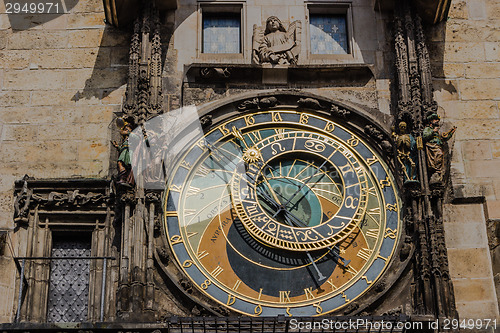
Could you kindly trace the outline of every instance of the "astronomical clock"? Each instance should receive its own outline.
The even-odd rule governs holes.
[[[394,176],[378,150],[364,138],[363,134],[327,113],[304,108],[275,106],[270,108],[214,117],[214,122],[204,128],[203,135],[192,138],[176,161],[168,180],[163,202],[165,235],[179,272],[210,303],[234,313],[252,316],[313,316],[339,312],[355,301],[373,292],[374,286],[389,269],[397,251],[402,233],[401,204]]]

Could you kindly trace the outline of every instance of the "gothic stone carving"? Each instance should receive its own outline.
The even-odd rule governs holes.
[[[293,21],[286,30],[284,26],[277,16],[272,16],[267,19],[264,27],[259,27],[254,24],[253,33],[253,61],[258,64],[268,63],[275,64],[296,64],[300,50],[300,43],[301,21]]]

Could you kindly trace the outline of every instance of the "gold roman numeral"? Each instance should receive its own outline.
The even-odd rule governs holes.
[[[209,253],[208,252],[204,250],[205,251],[198,252],[197,256],[200,260],[205,257],[209,255]]]
[[[363,248],[358,251],[357,256],[365,260],[366,262],[369,259],[373,252],[373,250],[368,248]]]
[[[315,297],[313,293],[312,292],[312,288],[314,287],[310,287],[308,288],[304,288],[304,292],[306,296],[307,301],[308,300],[316,298]]]
[[[218,277],[218,275],[219,275],[225,270],[219,266],[217,266],[210,274],[214,277]]]
[[[291,302],[290,297],[289,299],[290,293],[290,291],[279,291],[280,299],[280,303],[284,303]]]
[[[202,189],[192,186],[191,185],[187,191],[187,195],[188,197],[191,196],[198,194],[201,190]]]
[[[358,274],[358,271],[351,266],[353,265],[349,265],[346,270],[346,272],[350,273],[353,277],[354,276]]]
[[[367,237],[368,237],[372,238],[377,239],[379,234],[379,230],[377,229],[368,229],[368,230],[365,235]]]

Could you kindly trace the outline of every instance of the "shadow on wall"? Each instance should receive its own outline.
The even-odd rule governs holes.
[[[75,7],[79,0],[60,0],[46,1],[18,0],[14,2],[5,2],[5,8],[11,26],[14,31],[18,31],[30,29],[42,25],[46,24],[60,17]]]
[[[446,81],[446,75],[444,69],[444,62],[446,27],[446,21],[433,25],[425,25],[424,23],[425,36],[427,36],[427,45],[429,54],[431,71],[433,78],[433,86],[435,91],[445,91],[451,95],[457,93],[456,87],[451,83]]]
[[[86,81],[82,90],[78,90],[71,99],[76,102],[82,99],[92,99],[90,98],[104,99],[127,82],[127,78],[129,59],[129,49],[131,34],[127,31],[122,31],[108,25],[106,25],[103,31],[101,41],[98,47],[96,59],[92,72]]]
[[[77,102],[82,99],[96,98],[101,100],[107,97],[114,91],[126,83],[127,76],[128,56],[131,34],[126,30],[119,30],[104,23],[104,13],[95,13],[96,9],[95,2],[88,3],[83,0],[56,0],[48,2],[34,2],[30,0],[21,0],[6,6],[9,22],[14,33],[30,29],[34,31],[42,31],[46,28],[55,31],[66,30],[71,32],[75,38],[69,42],[68,47],[74,49],[75,56],[74,60],[82,58],[80,66],[72,63],[69,67],[62,63],[60,68],[70,68],[68,75],[74,75],[74,78],[68,77],[68,88],[74,87],[79,88],[70,100]],[[82,89],[80,80],[87,77]],[[65,13],[70,13],[72,9],[76,12],[64,17]],[[95,59],[95,64],[89,63],[88,59]],[[67,30],[73,23],[74,29]]]

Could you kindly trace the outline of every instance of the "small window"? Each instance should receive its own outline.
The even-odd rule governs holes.
[[[350,54],[347,26],[347,19],[345,14],[322,14],[310,13],[310,38],[311,54]]]
[[[202,19],[202,26],[203,30],[202,37],[202,53],[223,54],[232,54],[241,53],[241,11],[235,12],[215,12],[203,10]]]
[[[47,322],[86,322],[88,317],[89,287],[90,260],[85,258],[91,256],[91,233],[70,234],[66,233],[54,233],[53,238],[52,257],[59,258],[51,260],[50,269],[50,279],[47,312]]]

